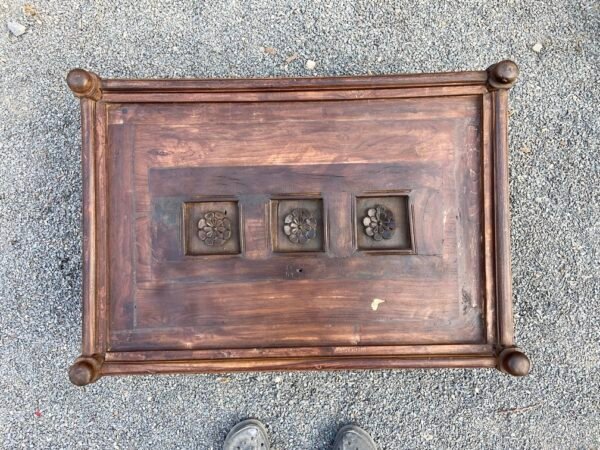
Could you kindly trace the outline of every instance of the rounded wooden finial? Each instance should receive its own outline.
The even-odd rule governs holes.
[[[491,66],[488,70],[488,84],[492,87],[498,89],[509,89],[516,81],[519,74],[519,70],[517,64],[510,60],[503,60]]]
[[[100,376],[100,368],[102,363],[102,359],[95,356],[90,357],[82,356],[77,359],[69,369],[69,378],[72,383],[77,386],[83,386],[95,382]]]
[[[517,349],[513,348],[509,348],[502,351],[499,356],[499,368],[504,372],[514,376],[525,376],[529,374],[531,368],[531,364],[529,358],[524,353]]]
[[[82,94],[91,89],[93,85],[93,81],[92,77],[90,73],[82,69],[73,69],[68,73],[67,78],[67,83],[74,92]]]
[[[72,365],[69,370],[69,378],[72,383],[78,386],[84,386],[92,382],[94,374],[92,366],[86,362],[80,361]]]
[[[81,97],[90,98],[95,100],[99,100],[101,96],[100,85],[100,79],[94,73],[81,69],[73,69],[68,73],[66,81],[70,89],[74,92],[76,96]]]

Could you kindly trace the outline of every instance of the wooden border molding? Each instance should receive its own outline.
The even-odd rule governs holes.
[[[274,370],[429,368],[493,368],[514,376],[526,376],[532,368],[528,357],[515,345],[512,305],[508,176],[508,93],[520,73],[513,61],[503,60],[482,71],[351,77],[252,79],[103,79],[86,69],[71,69],[65,81],[81,103],[83,200],[83,327],[81,353],[67,372],[72,383],[82,387],[108,375]]]

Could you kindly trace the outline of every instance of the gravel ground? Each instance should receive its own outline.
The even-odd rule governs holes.
[[[387,1],[210,1],[206,2],[153,0],[123,1],[35,1],[29,5],[13,0],[0,2],[0,235],[0,441],[4,448],[220,448],[228,429],[241,419],[254,416],[266,422],[275,449],[327,449],[338,427],[354,421],[369,430],[383,448],[600,448],[600,354],[599,335],[600,161],[598,138],[599,5],[592,0],[475,2]],[[68,383],[67,368],[79,353],[81,295],[81,194],[79,105],[63,82],[69,68],[84,67],[107,77],[214,77],[344,75],[481,69],[505,57],[518,61],[523,75],[511,92],[510,167],[516,338],[535,364],[530,376],[520,380],[489,370],[383,371],[107,378],[81,390]]]

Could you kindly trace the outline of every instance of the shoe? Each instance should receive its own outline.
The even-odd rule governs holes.
[[[260,421],[253,419],[249,419],[241,422],[234,426],[228,434],[224,443],[223,450],[269,450],[270,446],[265,426]]]
[[[377,447],[375,443],[368,433],[360,427],[353,425],[350,425],[342,427],[338,432],[333,446],[333,450],[377,450]]]

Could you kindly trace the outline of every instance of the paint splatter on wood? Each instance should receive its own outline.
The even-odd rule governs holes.
[[[371,308],[373,311],[377,311],[380,304],[384,303],[385,301],[385,300],[377,298],[374,298],[371,304]]]

